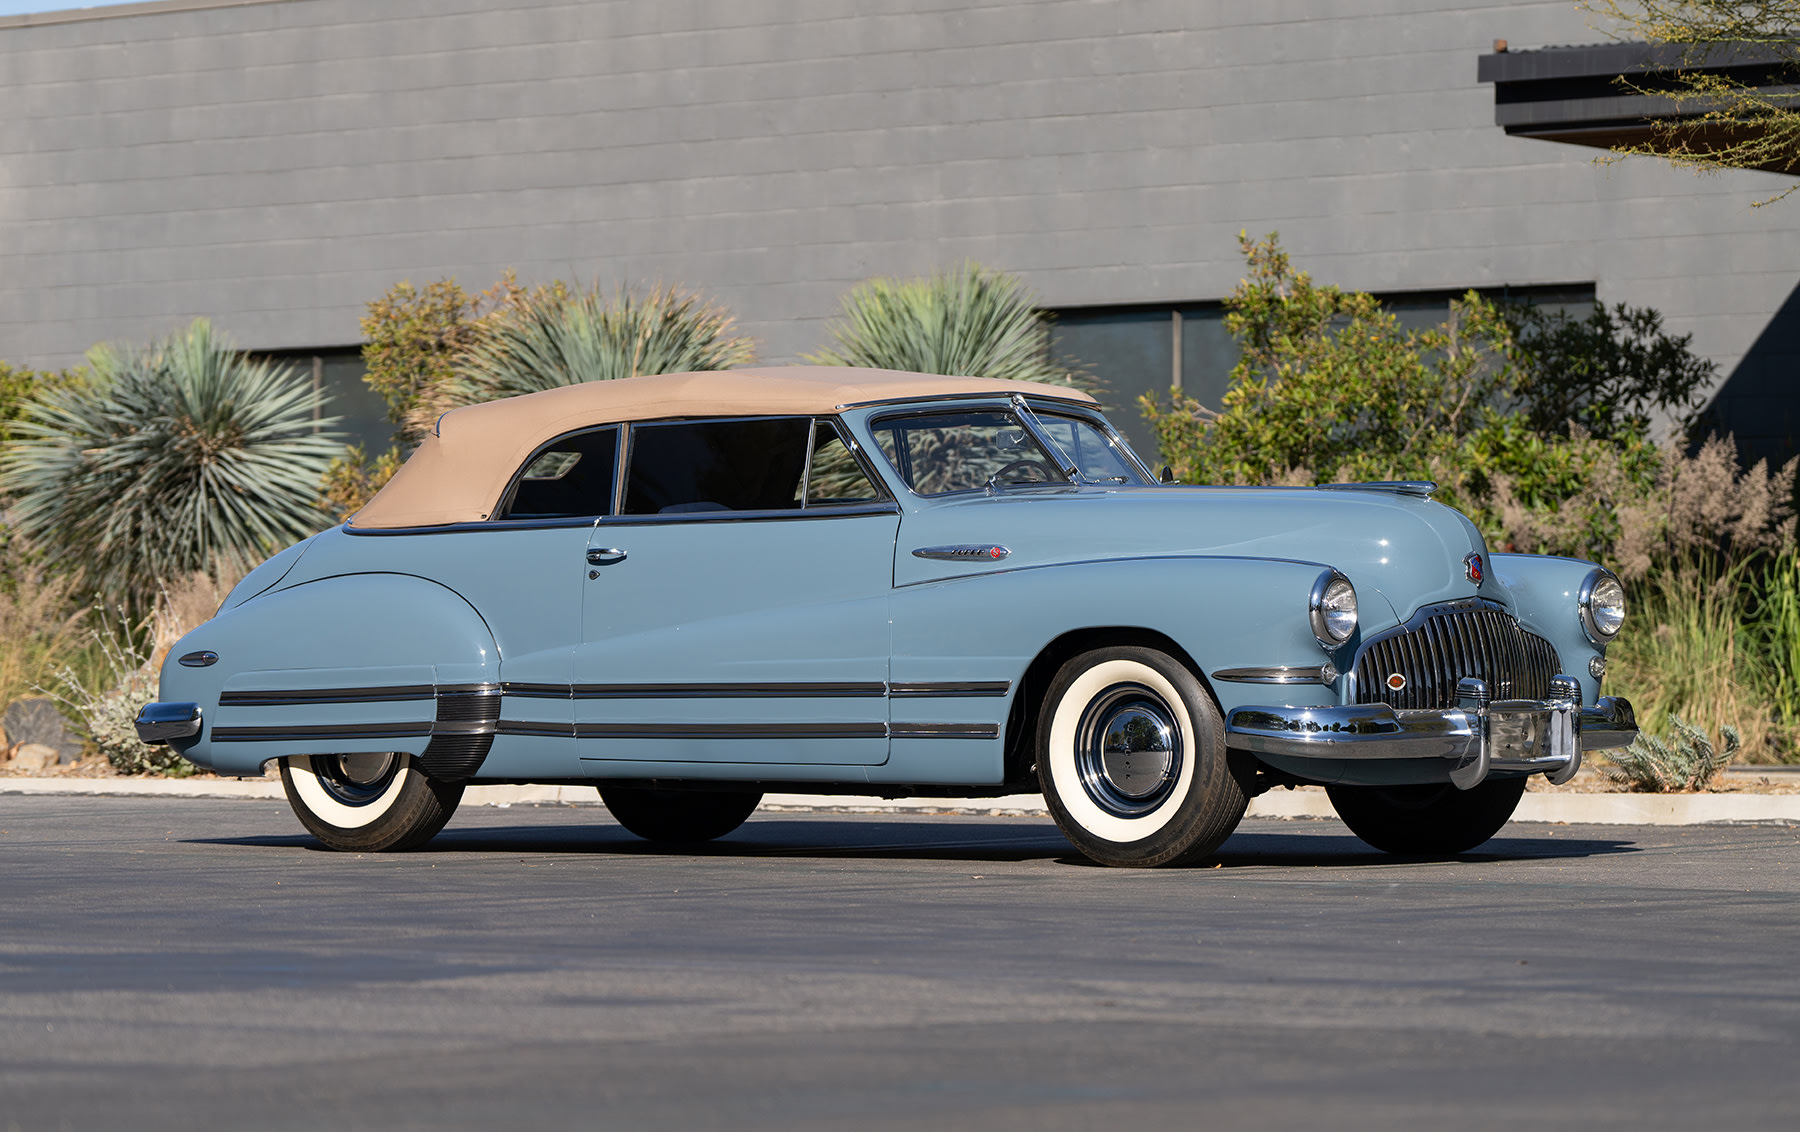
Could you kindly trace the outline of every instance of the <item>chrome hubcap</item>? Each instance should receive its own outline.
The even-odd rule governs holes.
[[[347,805],[367,805],[383,795],[403,763],[403,756],[390,753],[311,756],[312,770],[325,789],[334,799]]]
[[[1174,713],[1157,693],[1142,685],[1129,683],[1112,686],[1093,699],[1084,711],[1076,734],[1076,761],[1083,787],[1093,802],[1107,812],[1124,817],[1139,816],[1158,808],[1173,791],[1186,757]]]

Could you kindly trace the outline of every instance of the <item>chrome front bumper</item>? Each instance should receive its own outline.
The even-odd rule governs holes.
[[[1570,780],[1580,767],[1583,751],[1622,747],[1636,737],[1637,728],[1630,702],[1621,697],[1602,697],[1594,707],[1579,704],[1579,682],[1563,674],[1551,681],[1550,699],[1490,701],[1484,681],[1465,677],[1457,686],[1458,707],[1442,710],[1396,710],[1384,704],[1307,707],[1241,707],[1230,712],[1226,726],[1227,745],[1255,753],[1301,759],[1358,760],[1443,760],[1451,783],[1469,790],[1493,773],[1545,773],[1556,785]]]
[[[167,702],[146,704],[133,721],[140,741],[152,745],[167,743],[173,740],[188,738],[199,734],[202,725],[201,710],[196,703]]]

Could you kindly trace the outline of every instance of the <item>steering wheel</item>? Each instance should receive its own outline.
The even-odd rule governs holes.
[[[1012,481],[1013,482],[1051,482],[1059,478],[1059,474],[1045,462],[1032,458],[1021,458],[1009,462],[996,471],[991,478],[991,482],[1008,482],[1007,478],[1013,471],[1036,470],[1042,473],[1041,479]]]

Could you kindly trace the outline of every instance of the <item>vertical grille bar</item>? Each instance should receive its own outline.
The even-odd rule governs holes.
[[[1456,680],[1471,675],[1486,680],[1495,698],[1543,699],[1559,663],[1549,642],[1520,628],[1515,620],[1501,609],[1489,607],[1474,609],[1451,609],[1419,617],[1406,629],[1365,646],[1355,663],[1358,703],[1386,703],[1398,709],[1443,709],[1454,705]],[[1395,673],[1405,678],[1405,686],[1397,692],[1387,687],[1387,679]]]

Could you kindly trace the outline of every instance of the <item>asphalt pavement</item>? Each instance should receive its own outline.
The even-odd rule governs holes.
[[[1026,1128],[1800,1128],[1800,830],[1788,825],[1659,827],[1513,825],[1477,853],[1454,861],[1403,861],[1369,851],[1334,820],[1249,820],[1213,867],[1129,872],[1087,865],[1043,818],[765,814],[703,851],[654,851],[590,807],[467,808],[424,853],[345,856],[317,849],[280,802],[0,796],[0,1128],[11,1129],[1022,1129]]]

